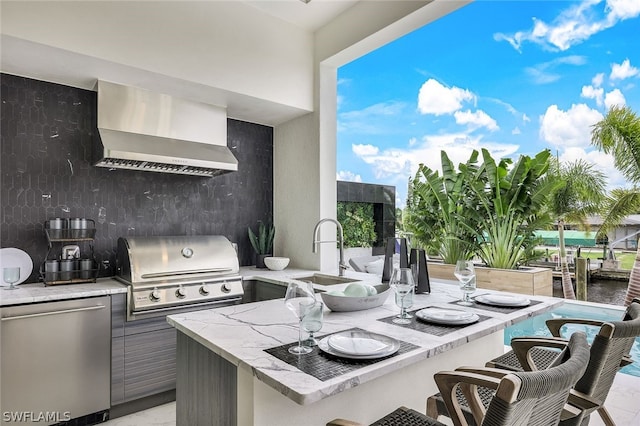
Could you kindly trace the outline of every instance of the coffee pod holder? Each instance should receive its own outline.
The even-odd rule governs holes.
[[[40,277],[46,286],[54,285],[96,282],[99,271],[99,266],[94,257],[95,221],[91,219],[79,218],[55,218],[45,221],[44,227],[45,235],[47,239],[48,249],[45,260],[40,268]]]

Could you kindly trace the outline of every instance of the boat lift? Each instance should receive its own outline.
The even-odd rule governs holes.
[[[622,241],[626,240],[639,234],[640,234],[640,230],[633,233],[616,240],[604,246],[603,259],[614,260],[616,260],[614,250],[609,249],[607,255],[607,247],[610,247]]]

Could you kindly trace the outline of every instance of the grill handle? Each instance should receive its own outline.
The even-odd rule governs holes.
[[[224,273],[228,273],[233,272],[233,268],[214,268],[212,269],[190,270],[184,271],[162,272],[157,273],[143,274],[140,278],[146,279],[161,278],[166,277],[177,276],[194,275],[199,274]]]
[[[221,305],[226,306],[237,304],[242,301],[243,297],[234,297],[201,303],[194,303],[176,306],[172,306],[161,308],[157,308],[146,310],[140,310],[128,313],[127,321],[133,321],[146,318],[171,314],[178,314],[194,308],[202,308]]]

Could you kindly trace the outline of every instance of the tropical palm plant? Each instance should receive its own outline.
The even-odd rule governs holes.
[[[604,152],[613,156],[615,166],[633,186],[632,188],[614,190],[606,204],[603,214],[603,224],[598,233],[604,235],[619,224],[625,216],[640,211],[640,118],[628,107],[613,106],[607,113],[604,118],[593,126],[592,133],[592,144]],[[640,295],[640,245],[638,245],[635,262],[631,271],[629,283],[625,300],[625,305],[629,305],[634,297]]]
[[[592,164],[581,160],[566,163],[562,163],[557,159],[551,161],[550,170],[546,179],[552,179],[561,183],[551,194],[549,205],[551,215],[555,218],[558,230],[562,278],[562,286],[564,297],[571,300],[576,298],[571,279],[567,261],[564,234],[564,227],[566,223],[575,223],[584,229],[588,229],[587,217],[599,211],[605,196],[606,178],[602,172],[594,168]]]

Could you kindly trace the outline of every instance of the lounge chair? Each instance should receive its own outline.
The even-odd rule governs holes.
[[[384,263],[383,265],[385,255],[377,255],[375,256],[367,256],[352,258],[349,259],[349,263],[352,268],[357,272],[372,273],[376,273],[381,276]]]
[[[569,396],[570,390],[585,371],[589,357],[589,348],[584,333],[574,333],[563,349],[554,366],[544,370],[529,372],[511,372],[483,367],[477,368],[464,367],[450,372],[440,372],[435,375],[435,380],[442,395],[446,395],[445,402],[450,412],[455,413],[452,417],[454,425],[467,425],[466,420],[460,409],[456,395],[457,391],[463,392],[471,401],[479,401],[477,390],[481,388],[493,390],[492,398],[486,410],[475,405],[474,416],[478,424],[497,426],[530,425],[552,425],[558,423]],[[374,423],[371,426],[445,426],[441,422],[406,407],[401,407]],[[360,424],[349,420],[337,419],[328,423],[327,426],[355,426]],[[574,410],[574,415],[581,416],[580,410]]]
[[[548,320],[547,325],[554,338],[536,337],[513,338],[512,343],[513,350],[488,362],[485,366],[513,371],[529,371],[542,370],[553,364],[557,358],[560,349],[566,345],[566,340],[560,337],[560,330],[564,324],[580,324],[601,327],[591,346],[591,354],[589,364],[584,375],[576,384],[573,394],[591,402],[592,407],[584,407],[584,420],[586,425],[591,412],[597,410],[606,425],[615,426],[615,423],[603,405],[618,370],[632,361],[628,355],[636,337],[640,335],[640,300],[636,299],[626,310],[623,320],[607,322],[591,320],[562,318]],[[437,394],[428,399],[427,414],[433,417],[440,415],[448,415],[446,406],[441,396]],[[566,426],[581,424],[574,417],[564,420],[559,424]],[[471,421],[471,411],[465,407],[464,412]],[[489,392],[484,397],[485,407],[491,395]],[[463,408],[467,404],[462,400]]]

